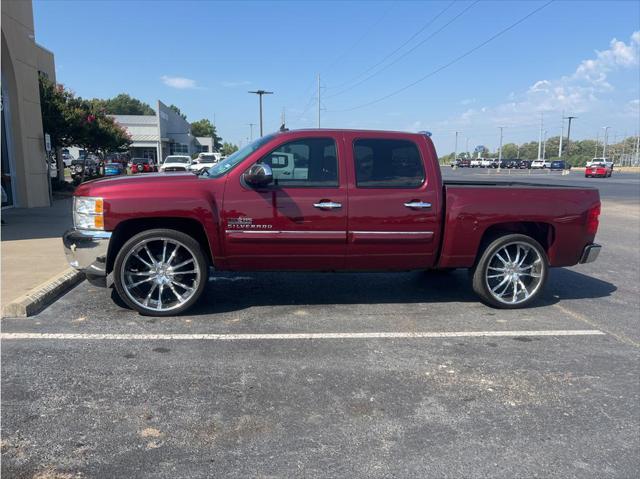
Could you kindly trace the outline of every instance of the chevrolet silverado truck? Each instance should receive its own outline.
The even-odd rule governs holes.
[[[102,179],[80,184],[75,192],[73,210],[74,228],[64,234],[63,242],[70,265],[84,272],[91,282],[114,288],[127,305],[145,315],[165,316],[178,314],[193,306],[204,292],[209,276],[217,271],[313,271],[336,272],[470,269],[473,289],[482,301],[496,308],[523,308],[540,297],[550,269],[595,261],[601,247],[594,243],[600,212],[599,192],[594,188],[483,181],[443,181],[434,147],[429,136],[411,133],[320,129],[277,132],[260,138],[199,175],[190,173],[160,174]]]

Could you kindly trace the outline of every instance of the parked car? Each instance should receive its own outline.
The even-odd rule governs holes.
[[[481,159],[477,158],[470,160],[470,167],[473,168],[480,167],[481,165]]]
[[[551,162],[550,167],[551,171],[563,170],[567,169],[565,161],[561,160],[555,160]]]
[[[152,159],[146,158],[133,158],[131,161],[131,165],[130,169],[132,174],[141,173],[156,172],[157,168],[155,164]]]
[[[95,284],[113,285],[124,303],[145,315],[167,316],[181,313],[196,303],[206,287],[212,264],[216,271],[296,270],[301,271],[393,271],[471,268],[473,289],[483,302],[498,308],[525,307],[540,298],[551,267],[564,267],[594,261],[602,247],[594,243],[601,209],[598,189],[558,185],[550,186],[513,182],[498,185],[484,181],[443,181],[431,138],[424,134],[330,129],[289,131],[270,134],[250,143],[210,169],[205,176],[186,173],[93,181],[80,185],[75,192],[73,212],[75,228],[64,233],[63,242],[69,262]],[[292,178],[272,167],[274,158],[294,154],[296,167],[308,167],[306,177]],[[555,221],[560,210],[564,221]]]
[[[500,168],[510,169],[517,168],[518,166],[519,160],[513,159],[502,159],[500,163]]]
[[[603,161],[604,162],[591,162],[590,166],[586,167],[585,172],[585,177],[612,177],[613,168]]]
[[[519,169],[530,169],[532,161],[531,160],[527,160],[521,159],[522,160],[518,160],[517,167]]]
[[[607,158],[601,157],[596,157],[586,163],[587,168],[588,167],[595,163],[598,164],[604,163],[607,166],[613,168],[613,161]]]
[[[73,156],[68,153],[62,153],[62,155],[61,155],[63,163],[65,167],[69,167],[71,166],[74,159]]]
[[[90,179],[99,176],[100,172],[100,162],[98,158],[94,156],[89,156],[74,160],[73,160],[69,169],[73,180],[80,180],[84,175],[84,179]]]
[[[498,167],[498,163],[497,159],[487,158],[482,158],[480,162],[480,166],[483,168],[496,168]]]
[[[530,168],[533,169],[543,169],[550,168],[551,166],[551,162],[550,160],[542,159],[536,159],[531,162]]]
[[[187,155],[171,155],[166,157],[164,161],[160,166],[159,171],[162,172],[189,171],[192,163],[191,157]]]
[[[206,169],[210,168],[220,161],[220,153],[209,153],[203,152],[199,153],[198,157],[192,161],[190,168],[191,171],[198,173]]]
[[[104,169],[104,176],[115,176],[123,174],[125,172],[124,167],[121,162],[109,162],[105,164]]]

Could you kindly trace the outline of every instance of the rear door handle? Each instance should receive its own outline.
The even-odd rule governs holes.
[[[419,201],[411,201],[409,202],[404,203],[405,207],[413,209],[427,209],[432,207],[431,203]]]
[[[342,204],[340,203],[329,201],[320,201],[322,202],[312,204],[314,207],[320,209],[338,209],[342,207]]]

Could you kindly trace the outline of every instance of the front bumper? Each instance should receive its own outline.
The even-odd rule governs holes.
[[[593,262],[597,259],[601,249],[601,245],[595,244],[591,244],[586,246],[580,259],[579,263],[581,264]]]
[[[90,276],[98,276],[102,277],[106,276],[106,263],[109,244],[112,232],[71,229],[65,232],[63,236],[63,243],[66,257],[70,265],[74,268]]]

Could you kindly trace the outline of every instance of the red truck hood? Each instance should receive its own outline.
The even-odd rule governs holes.
[[[188,172],[177,172],[175,173],[151,173],[128,176],[121,176],[94,180],[83,183],[76,188],[75,194],[79,196],[98,196],[97,191],[107,191],[112,188],[136,188],[134,189],[154,188],[186,181],[197,182],[201,181],[194,173]]]

